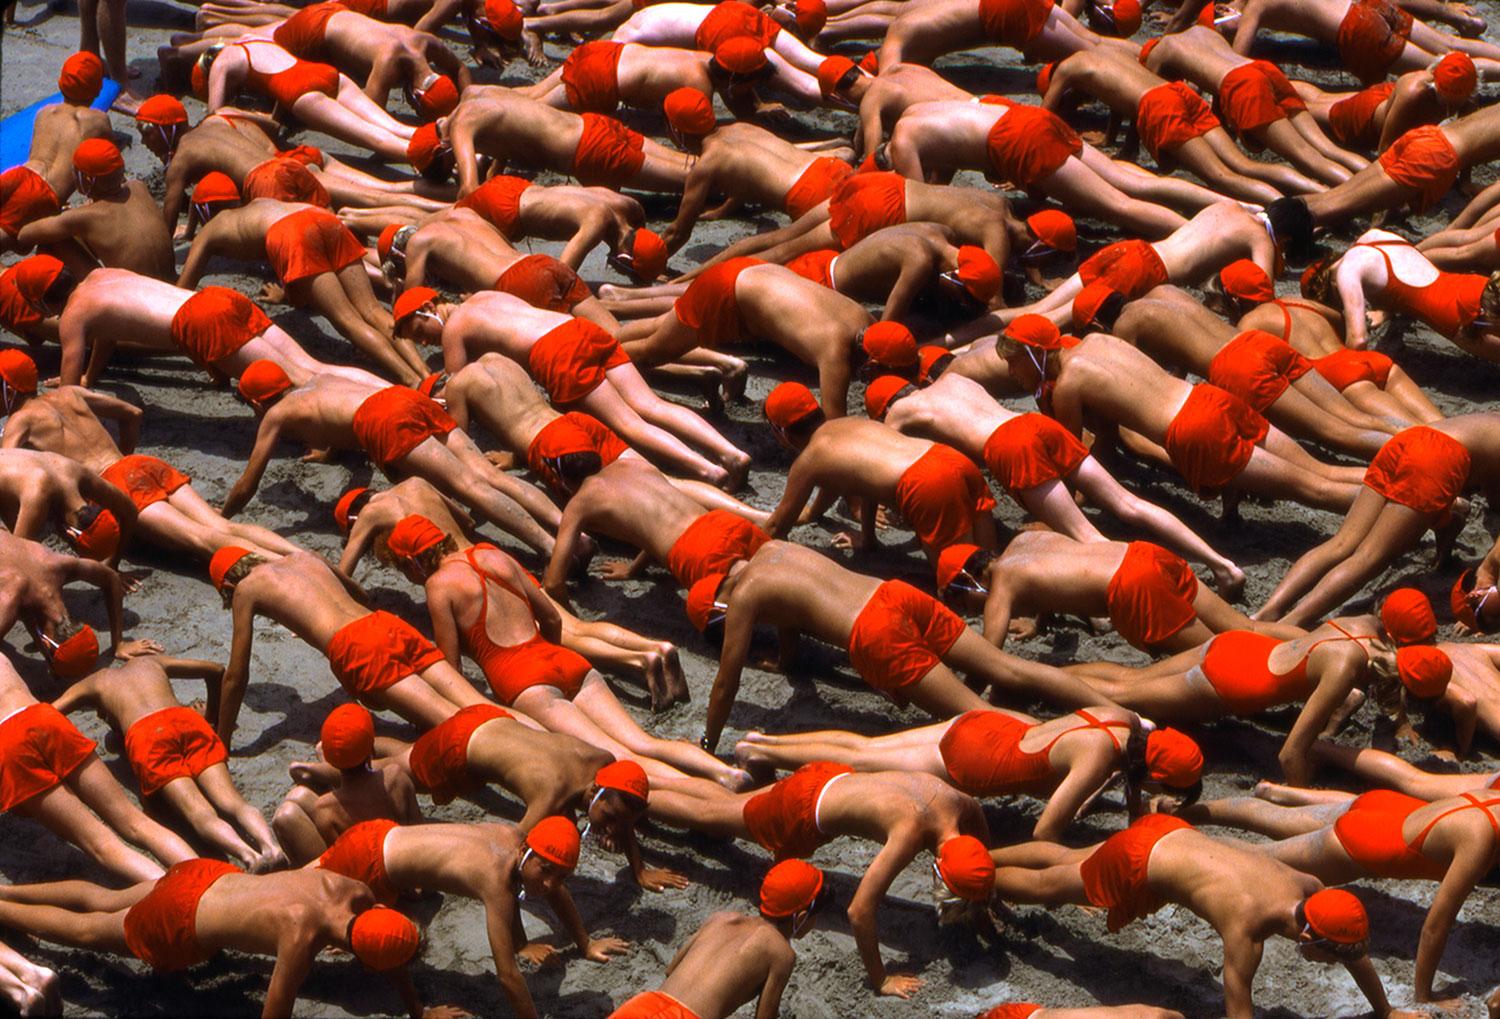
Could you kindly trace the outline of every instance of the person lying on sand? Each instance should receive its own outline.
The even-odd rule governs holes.
[[[410,581],[423,584],[436,642],[451,665],[458,667],[461,651],[479,664],[498,702],[536,720],[548,729],[571,735],[618,758],[633,759],[655,776],[697,775],[736,789],[745,787],[748,776],[687,742],[657,738],[643,730],[624,709],[602,677],[587,660],[557,643],[562,620],[537,583],[510,557],[491,544],[460,544],[425,517],[414,515],[399,521],[386,540],[393,562]]]
[[[732,38],[747,36],[757,39],[775,63],[796,69],[806,80],[800,97],[808,104],[816,104],[818,97],[815,76],[824,56],[808,47],[824,23],[815,4],[809,0],[799,15],[796,4],[775,4],[767,11],[756,9],[746,11],[729,0],[711,5],[683,3],[655,4],[653,10],[638,8],[610,37],[617,41],[654,46],[678,47],[713,53]]]
[[[335,948],[351,954],[370,970],[381,974],[396,988],[409,1019],[455,1019],[468,1013],[450,1006],[424,1008],[405,967],[418,953],[419,929],[402,913],[379,905],[366,884],[330,873],[294,871],[249,875],[222,861],[188,858],[161,875],[117,891],[80,881],[5,886],[0,892],[0,923],[44,941],[139,959],[158,973],[177,973],[210,959],[223,950],[272,957],[275,961],[265,992],[262,1019],[290,1019],[300,987],[322,949]]]
[[[257,361],[242,372],[237,387],[260,420],[255,441],[243,471],[224,499],[223,513],[231,518],[252,499],[280,440],[291,438],[323,457],[331,450],[361,449],[386,476],[420,476],[482,518],[544,554],[551,551],[559,511],[537,488],[512,478],[492,465],[469,437],[428,393],[438,377],[432,376],[423,390],[365,385],[330,375],[314,376],[298,386],[270,361]]]
[[[117,570],[121,552],[136,524],[136,507],[123,492],[77,462],[58,454],[18,448],[0,449],[0,522],[16,536],[40,542],[49,522],[79,555],[91,558]],[[8,386],[11,372],[27,370],[18,351],[0,352],[0,379]]]
[[[908,8],[889,25],[877,57],[879,71],[900,63],[931,65],[936,58],[952,52],[999,45],[1023,51],[1027,59],[1057,61],[1075,51],[1101,45],[1119,45],[1090,31],[1062,6],[1039,0],[944,0]]]
[[[662,461],[673,463],[698,479],[733,490],[743,483],[751,459],[697,414],[654,393],[614,337],[592,322],[535,307],[509,294],[482,291],[459,304],[444,303],[431,288],[417,288],[402,294],[396,316],[397,333],[443,349],[444,370],[451,375],[486,353],[500,353],[525,366],[555,404],[587,411],[619,433],[628,443]]]
[[[386,820],[361,822],[348,829],[317,859],[295,874],[336,874],[368,885],[378,901],[393,902],[399,897],[429,890],[479,900],[485,909],[485,926],[500,986],[517,1019],[537,1019],[540,1015],[519,965],[521,959],[538,965],[561,954],[561,950],[544,942],[527,940],[521,925],[520,901],[529,893],[545,900],[585,959],[602,964],[630,949],[628,941],[615,937],[593,937],[586,928],[565,883],[577,865],[581,840],[572,820],[555,815],[541,820],[527,834],[509,823],[400,825]]]
[[[729,912],[712,913],[692,934],[667,966],[664,980],[657,989],[636,994],[609,1014],[608,1019],[725,1019],[742,1006],[754,1001],[758,1018],[779,1016],[781,1001],[797,958],[791,943],[813,930],[817,914],[829,908],[832,895],[819,869],[801,860],[785,860],[770,868],[761,884],[759,899],[760,918]]]
[[[95,472],[130,498],[137,511],[135,534],[156,545],[185,552],[206,562],[218,549],[234,543],[270,558],[298,551],[299,546],[260,526],[230,521],[215,510],[193,488],[189,478],[158,458],[135,453],[145,412],[130,403],[102,393],[70,385],[41,394],[36,391],[34,362],[28,370],[31,390],[17,389],[8,381],[5,396],[10,413],[0,438],[0,447],[32,449],[62,455]],[[116,423],[119,431],[118,445],[104,426],[105,419]]]
[[[1371,928],[1362,902],[1349,892],[1325,888],[1320,880],[1266,855],[1259,845],[1206,836],[1178,817],[1150,813],[1099,845],[1074,849],[1043,841],[992,850],[994,896],[1007,903],[1034,903],[1049,907],[1071,904],[1108,909],[1108,927],[1112,932],[1171,903],[1186,908],[1210,924],[1224,942],[1223,984],[1226,1015],[1231,1019],[1252,1019],[1252,988],[1265,940],[1277,935],[1294,940],[1301,958],[1316,963],[1339,963],[1354,979],[1377,1016],[1387,1019],[1416,1019],[1424,1013],[1393,1009],[1368,955]]]
[[[1395,590],[1383,600],[1380,615],[1343,616],[1326,622],[1300,637],[1283,640],[1269,634],[1234,629],[1217,635],[1202,646],[1140,669],[1102,662],[1070,665],[1068,671],[1121,704],[1153,718],[1193,722],[1256,714],[1279,704],[1306,702],[1277,756],[1287,781],[1304,785],[1312,776],[1311,750],[1317,737],[1335,734],[1362,700],[1354,691],[1365,690],[1384,711],[1404,724],[1406,698],[1434,706],[1440,702],[1457,718],[1473,714],[1468,698],[1447,694],[1453,665],[1446,653],[1432,644],[1437,626],[1429,601],[1413,588]]]
[[[1313,83],[1295,80],[1291,82],[1309,111],[1335,142],[1355,150],[1382,152],[1413,127],[1437,124],[1460,111],[1468,103],[1478,83],[1477,69],[1468,54],[1451,50],[1429,66],[1401,74],[1395,82],[1382,81],[1356,92],[1325,91]]]
[[[917,976],[889,971],[881,958],[877,922],[878,908],[892,884],[920,852],[931,852],[934,884],[939,896],[979,902],[990,895],[994,872],[985,846],[990,833],[979,803],[932,775],[898,772],[856,773],[842,765],[822,761],[809,764],[761,791],[735,794],[702,780],[678,779],[661,783],[652,789],[651,816],[663,822],[707,834],[756,842],[780,860],[804,858],[834,839],[845,836],[876,841],[882,845],[862,877],[847,912],[869,988],[877,994],[909,998],[923,983]]]
[[[688,592],[686,611],[692,624],[719,648],[719,666],[709,699],[703,747],[715,748],[735,701],[757,623],[775,627],[780,637],[776,671],[791,671],[802,633],[847,650],[855,670],[870,687],[900,705],[911,703],[941,719],[990,706],[957,675],[965,672],[977,683],[992,686],[991,697],[1019,695],[1072,706],[1117,706],[1111,700],[1059,669],[1013,656],[997,649],[936,600],[901,581],[881,581],[843,569],[824,555],[799,545],[771,540],[750,556],[696,582]]]
[[[227,750],[205,717],[215,718],[224,668],[213,662],[149,654],[133,657],[116,667],[99,670],[74,683],[51,703],[63,715],[90,708],[123,734],[125,752],[144,797],[157,794],[190,824],[198,836],[254,874],[286,866],[287,858],[262,813],[247,803],[234,784],[227,765]],[[182,705],[176,697],[171,680],[202,679],[207,688],[207,703],[202,712]]]
[[[1044,722],[1015,711],[999,709],[971,711],[951,720],[873,737],[839,730],[785,734],[750,732],[735,746],[736,759],[752,773],[770,767],[791,769],[820,760],[846,765],[860,772],[901,771],[934,775],[973,797],[987,797],[1024,793],[1047,799],[1031,834],[1037,839],[1056,841],[1079,813],[1119,774],[1125,779],[1127,810],[1132,818],[1143,812],[1149,795],[1170,795],[1193,802],[1201,790],[1202,755],[1196,743],[1175,729],[1147,729],[1133,712],[1116,708],[1096,707]]]
[[[0,778],[3,782],[0,810],[32,819],[65,841],[72,843],[105,870],[133,881],[151,881],[163,875],[163,867],[193,858],[194,852],[184,840],[143,813],[95,754],[96,742],[87,738],[52,705],[36,700],[8,657],[0,656]],[[138,850],[149,852],[154,860]]]

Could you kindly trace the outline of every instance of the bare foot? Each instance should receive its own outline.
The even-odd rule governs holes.
[[[761,782],[770,781],[774,776],[775,768],[768,758],[763,748],[753,739],[761,733],[750,733],[737,743],[734,752],[736,761],[746,772],[754,776]]]
[[[732,493],[740,490],[747,482],[751,465],[751,459],[747,454],[738,453],[727,463],[723,464],[726,471],[726,477],[720,486],[724,491]]]
[[[1230,563],[1225,567],[1213,568],[1216,589],[1222,598],[1231,602],[1238,601],[1243,593],[1246,577],[1243,571],[1236,564]]]
[[[1454,545],[1472,510],[1472,503],[1463,497],[1455,500],[1443,519],[1434,527],[1435,544],[1434,561],[1434,569],[1446,566],[1451,558]]]
[[[718,782],[731,792],[743,792],[755,787],[755,779],[748,771],[742,768],[730,768]]]

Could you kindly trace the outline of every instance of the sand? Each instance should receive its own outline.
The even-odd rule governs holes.
[[[1222,1014],[1221,943],[1203,921],[1172,906],[1109,937],[1097,912],[1021,908],[998,939],[936,925],[925,856],[899,878],[879,912],[881,942],[889,969],[920,973],[926,984],[909,1003],[869,993],[841,908],[798,944],[799,961],[782,1012],[803,1019],[971,1015],[1000,1001],[1031,1000],[1059,1006],[1147,1001],[1198,1016]],[[649,825],[642,837],[647,862],[682,870],[694,883],[687,891],[653,894],[633,888],[621,858],[589,847],[570,886],[590,929],[630,939],[631,954],[601,966],[566,952],[563,963],[529,975],[531,990],[544,1016],[599,1017],[635,992],[655,986],[676,950],[714,910],[747,910],[769,860],[761,850]],[[323,658],[279,626],[257,625],[250,685],[230,766],[248,800],[270,813],[288,788],[287,764],[308,758],[323,715],[344,699]],[[139,362],[117,354],[102,388],[147,408],[141,448],[180,467],[211,502],[223,500],[253,442],[254,422],[247,408],[182,361]],[[60,971],[69,1011],[83,1015],[257,1015],[271,960],[225,955],[179,978],[150,975],[142,964],[9,938],[28,955]],[[838,727],[874,734],[925,720],[916,710],[896,712],[857,681],[840,654],[813,646],[793,679],[749,669],[721,746],[727,750],[746,729],[788,731]],[[1335,515],[1294,507],[1245,504],[1241,526],[1225,530],[1216,521],[1217,505],[1197,501],[1161,472],[1122,466],[1118,475],[1137,492],[1174,510],[1248,571],[1244,605],[1258,606],[1295,557],[1337,528]],[[596,580],[575,587],[580,610],[679,643],[695,700],[654,717],[639,686],[614,684],[637,718],[660,734],[696,740],[716,663],[684,617],[669,577],[655,569],[643,581],[611,586]],[[159,639],[173,654],[227,660],[230,620],[199,569],[137,547],[126,561],[148,575],[126,602],[127,635]],[[482,1016],[509,1014],[493,973],[478,903],[434,896],[407,905],[427,927],[425,950],[413,973],[427,1002],[459,1004]],[[334,560],[342,546],[329,508],[346,487],[381,481],[356,457],[304,465],[289,445],[272,465],[243,519],[271,527]],[[57,67],[77,42],[74,8],[49,18],[41,4],[25,2],[1,37],[0,115],[50,94]],[[1495,407],[1496,372],[1419,326],[1399,325],[1379,340],[1448,412]],[[1302,962],[1287,941],[1268,943],[1256,986],[1256,1004],[1271,1017],[1366,1014],[1358,989],[1342,972]],[[1372,912],[1374,959],[1395,1004],[1410,1003],[1416,939],[1434,884],[1365,881],[1357,889]],[[1275,773],[1275,751],[1295,713],[1283,709],[1256,723],[1231,721],[1195,730],[1209,757],[1206,797],[1232,795]],[[1449,940],[1437,987],[1467,997],[1465,1016],[1483,1014],[1477,999],[1492,986],[1500,898],[1491,886],[1472,894]],[[758,417],[758,403],[778,380],[806,374],[754,351],[749,399],[714,423],[757,459],[746,500],[774,506],[790,459]],[[21,818],[0,821],[4,879],[16,883],[78,876],[109,880],[78,852]],[[348,959],[324,959],[303,986],[299,1015],[385,1015],[398,1008],[393,994]],[[803,527],[793,537],[866,572],[928,582],[920,554],[905,531],[882,532],[883,548],[853,555],[831,549],[824,527]],[[1145,660],[1116,638],[1065,625],[1009,649],[1048,661]],[[947,58],[939,66],[974,91],[1024,92],[1034,77],[1010,52],[986,51]],[[191,25],[189,8],[131,3],[130,57],[147,84],[155,79],[154,48]],[[1430,539],[1350,602],[1364,609],[1373,593],[1405,583],[1423,588],[1443,611],[1452,574],[1432,575]],[[357,574],[378,606],[425,626],[426,612],[417,590],[369,559]],[[842,839],[815,854],[845,905],[877,846]],[[673,266],[687,268],[738,237],[780,222],[769,214],[701,225]],[[350,351],[323,322],[286,306],[267,306],[274,319],[320,358],[349,361]],[[1023,840],[1041,805],[1021,798],[985,804],[996,843]],[[515,801],[491,794],[428,810],[432,819],[458,821],[520,816]],[[1117,792],[1067,833],[1072,845],[1096,843],[1125,823]],[[43,699],[59,691],[19,630],[11,634],[12,657]],[[135,787],[116,738],[93,716],[78,719],[123,784]],[[1473,561],[1488,547],[1494,521],[1476,510],[1460,538],[1458,555]],[[1390,746],[1390,732],[1366,706],[1343,738]],[[220,261],[204,281],[256,294],[263,279]],[[126,152],[127,169],[160,190],[162,169],[138,143]],[[1406,222],[1412,237],[1437,229],[1463,204],[1452,195],[1433,215]],[[853,131],[852,117],[801,113],[805,133]],[[74,614],[103,628],[103,608],[89,591],[68,592]],[[527,931],[562,943],[549,915],[528,906]],[[582,270],[589,283],[625,282],[594,253]],[[647,211],[658,229],[673,214],[673,200],[650,196]],[[1496,771],[1495,744],[1481,739],[1482,756],[1465,769]],[[1012,527],[1022,521],[1016,504],[1002,498],[999,514]],[[1283,56],[1321,60],[1311,46],[1289,43]],[[410,727],[385,716],[379,731],[411,737]],[[300,140],[342,152],[348,147],[308,132]],[[537,72],[518,64],[502,80],[535,79]],[[44,376],[56,373],[55,347],[40,358]],[[1090,244],[1112,239],[1109,232],[1085,228]],[[636,126],[660,135],[661,125],[627,116]],[[185,683],[178,693],[187,702],[201,693]],[[1477,4],[1494,21],[1500,3]],[[116,128],[133,134],[129,120],[115,114]],[[1107,534],[1130,537],[1109,520]]]

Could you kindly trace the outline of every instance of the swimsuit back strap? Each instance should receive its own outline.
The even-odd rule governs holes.
[[[1414,851],[1420,851],[1428,835],[1443,820],[1455,814],[1472,809],[1479,809],[1489,822],[1496,835],[1498,845],[1500,845],[1500,822],[1489,808],[1493,805],[1500,805],[1500,800],[1492,800],[1482,801],[1472,793],[1466,792],[1459,797],[1467,801],[1464,805],[1457,806],[1445,811],[1428,823],[1408,845],[1408,848]]]
[[[1072,727],[1056,735],[1040,752],[1046,755],[1063,737],[1088,730],[1098,730],[1108,735],[1118,752],[1122,747],[1119,738],[1110,730],[1116,728],[1130,729],[1130,723],[1118,720],[1102,721],[1085,709],[1080,709],[1073,713],[1083,719],[1085,724]]]

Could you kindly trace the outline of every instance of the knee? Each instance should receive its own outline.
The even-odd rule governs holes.
[[[287,799],[280,805],[272,816],[271,825],[273,831],[279,840],[285,841],[294,835],[297,829],[305,820],[306,816],[301,807]]]

